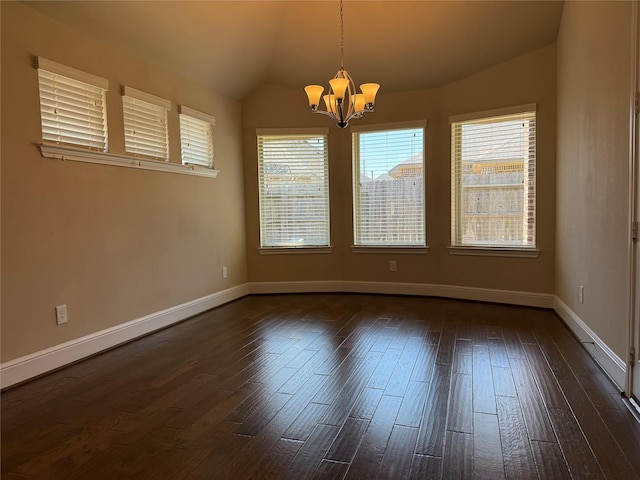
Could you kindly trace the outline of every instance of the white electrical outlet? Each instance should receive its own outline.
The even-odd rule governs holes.
[[[390,271],[394,272],[397,271],[397,263],[395,260],[391,260],[390,262],[389,260],[389,271]]]
[[[582,305],[584,302],[584,286],[581,285],[579,288],[579,300]]]
[[[222,273],[223,279],[226,279],[228,275],[228,271],[226,266],[222,267]]]
[[[62,305],[60,305],[55,307],[56,317],[56,321],[58,325],[62,324],[67,323],[68,319],[67,308],[66,304]]]

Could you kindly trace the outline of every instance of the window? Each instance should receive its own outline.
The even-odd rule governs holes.
[[[41,120],[43,141],[83,147],[89,149],[105,152],[108,148],[107,135],[107,119],[105,103],[105,98],[108,87],[108,81],[99,77],[38,57],[37,62],[39,81]]]
[[[209,168],[213,168],[213,127],[215,124],[215,118],[209,115],[196,111],[184,106],[180,107],[180,128],[181,146],[182,164],[187,165],[187,164],[204,166]]]
[[[316,131],[298,130],[283,134],[266,131],[257,131],[260,216],[260,235],[262,247],[315,247],[330,246],[328,167],[327,131]]]
[[[171,107],[170,101],[124,86],[123,91],[123,104],[125,147],[126,152],[167,161],[169,157],[168,146],[167,121],[167,112]]]
[[[536,121],[535,104],[511,109],[451,118],[452,160],[452,231],[451,236],[452,246],[503,247],[535,247],[535,174],[536,152],[535,125]]]
[[[366,127],[352,127],[353,155],[353,180],[354,242],[355,246],[389,246],[426,247],[425,221],[424,140],[425,121],[420,124],[405,124],[390,128],[372,130]]]

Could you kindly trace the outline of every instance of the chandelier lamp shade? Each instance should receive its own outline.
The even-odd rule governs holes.
[[[380,85],[375,83],[367,83],[360,85],[360,92],[356,92],[355,83],[344,66],[343,1],[340,0],[340,4],[341,66],[334,78],[329,81],[330,86],[327,94],[323,95],[324,87],[320,85],[307,85],[305,89],[312,112],[326,115],[333,119],[340,128],[345,128],[350,120],[354,118],[360,119],[364,113],[373,111],[376,95]],[[326,110],[319,109],[321,97],[324,102]]]

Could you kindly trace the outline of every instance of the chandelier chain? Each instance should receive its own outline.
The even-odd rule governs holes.
[[[340,0],[340,28],[341,42],[340,46],[341,58],[341,69],[344,69],[344,42],[343,11],[343,0]]]

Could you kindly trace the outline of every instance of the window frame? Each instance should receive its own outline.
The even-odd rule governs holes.
[[[451,212],[450,239],[451,243],[448,248],[450,255],[469,255],[537,258],[539,254],[537,228],[537,142],[537,104],[527,104],[510,107],[458,115],[449,117],[451,144]],[[503,243],[463,243],[461,235],[461,224],[462,211],[458,208],[462,203],[462,190],[457,172],[461,167],[462,155],[457,146],[462,144],[462,139],[458,139],[455,126],[467,123],[491,123],[492,118],[498,122],[507,120],[511,115],[515,121],[520,116],[533,114],[533,129],[534,135],[533,158],[523,158],[523,162],[533,162],[533,168],[529,165],[523,165],[523,175],[528,172],[529,180],[533,180],[533,193],[529,196],[523,188],[523,209],[522,216],[527,215],[526,209],[531,208],[533,239],[532,245]],[[526,187],[531,187],[527,180]]]
[[[259,244],[258,253],[263,254],[322,253],[332,253],[331,234],[330,197],[329,172],[329,128],[305,128],[271,129],[256,129],[257,171],[259,212]],[[263,181],[264,172],[262,159],[261,142],[267,137],[290,137],[294,139],[304,137],[324,137],[324,143],[324,184],[325,195],[324,200],[326,212],[325,223],[326,243],[320,244],[312,244],[306,243],[298,245],[292,244],[268,244],[264,242],[265,232],[263,210],[264,203],[263,190],[264,186]]]
[[[179,109],[180,139],[181,147],[181,161],[183,165],[193,165],[213,169],[214,167],[214,146],[213,141],[215,121],[215,117],[180,104]],[[195,158],[189,157],[188,148],[185,148],[185,143],[189,143],[186,138],[189,135],[195,135],[196,140],[202,145],[207,145],[207,159],[206,163]],[[201,124],[203,131],[206,130],[205,137],[198,137],[199,131],[190,129],[189,126],[193,124]]]
[[[426,150],[428,121],[423,120],[354,126],[350,127],[351,133],[352,155],[352,223],[353,232],[351,249],[352,253],[416,253],[420,254],[429,252],[427,229],[427,203],[426,199],[427,189],[426,183],[427,175],[427,165]],[[363,133],[382,133],[397,130],[410,130],[413,129],[422,129],[422,170],[423,174],[422,199],[423,216],[422,221],[424,240],[423,244],[404,244],[400,243],[380,244],[365,244],[357,242],[358,222],[358,208],[356,203],[359,198],[360,182],[360,153],[359,136]]]
[[[66,146],[91,152],[108,152],[108,127],[106,94],[109,88],[108,80],[86,72],[37,56],[35,60],[38,73],[38,90],[42,140],[45,144]],[[101,102],[98,109],[93,111],[100,111],[100,115],[83,114],[82,111],[92,110],[89,100],[92,95]],[[43,95],[44,88],[43,79],[50,75],[52,95],[48,97]],[[58,102],[55,84],[59,82],[66,87],[59,90],[65,92],[66,101]],[[74,139],[80,140],[81,130],[85,130],[84,137],[96,136],[98,142],[105,147],[91,146],[97,140],[74,141]],[[78,130],[68,130],[70,135],[61,135],[62,126],[78,125]],[[50,130],[58,130],[57,140],[54,134],[46,132],[45,122],[57,125]],[[67,108],[68,115],[60,115],[55,111],[58,106]],[[49,107],[53,107],[55,112],[46,112],[46,103],[50,103]],[[77,125],[82,116],[86,116],[86,122]],[[97,128],[97,119],[101,121],[102,128]],[[59,140],[65,136],[68,140]],[[81,106],[76,104],[80,101]]]
[[[171,102],[165,99],[133,88],[128,86],[122,86],[123,121],[125,148],[126,153],[132,156],[168,162],[170,161],[170,152],[168,122],[168,113],[171,109]],[[136,105],[148,110],[159,109],[163,109],[162,117],[157,115],[156,120],[164,126],[164,131],[162,136],[155,136],[155,140],[162,138],[165,144],[161,147],[157,143],[156,148],[162,148],[166,151],[166,155],[155,155],[143,153],[133,150],[144,150],[144,148],[139,146],[142,142],[135,138],[135,133],[129,133],[128,130],[135,127],[135,122],[132,126],[128,121],[134,119],[129,119],[128,109],[125,103],[131,100],[134,112]],[[143,112],[142,116],[148,115],[148,112]]]

